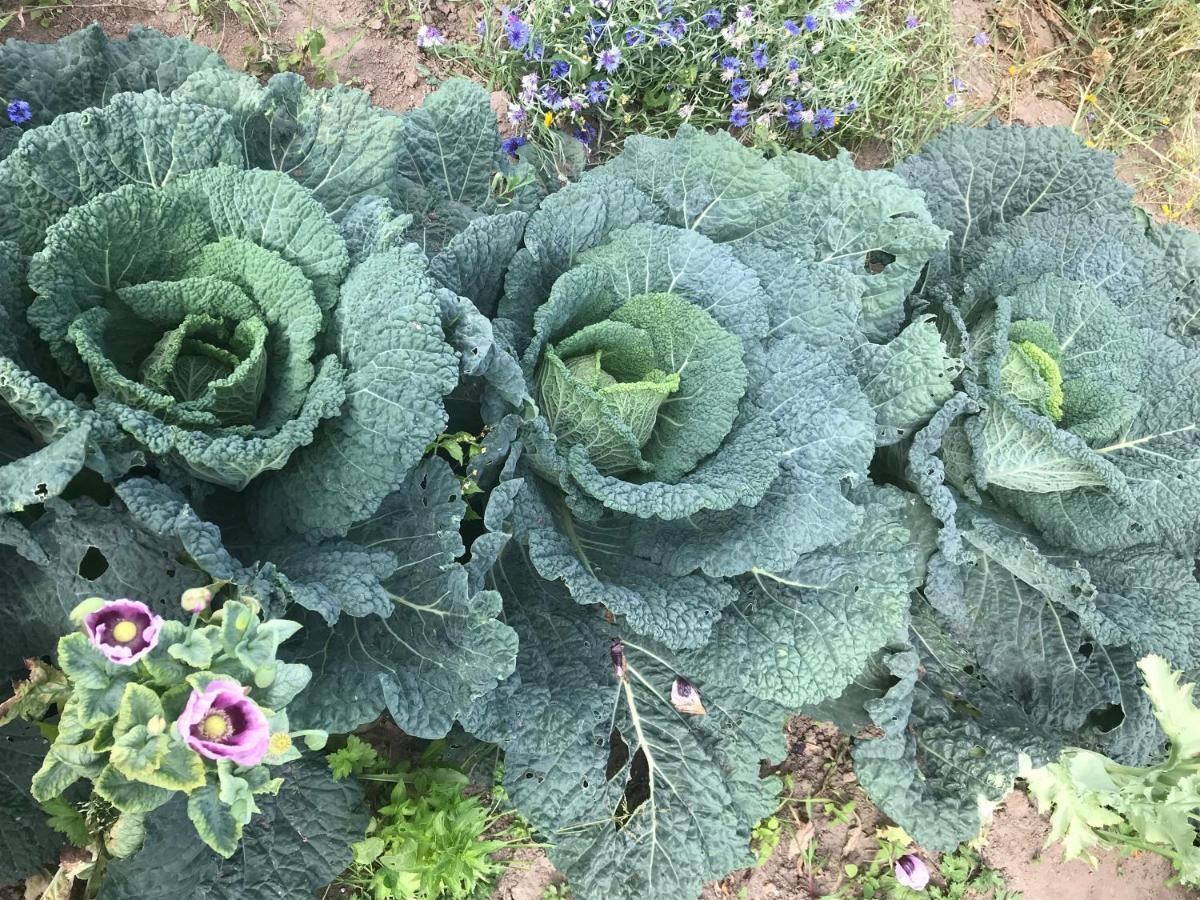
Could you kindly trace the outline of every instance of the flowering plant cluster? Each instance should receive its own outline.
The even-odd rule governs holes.
[[[597,0],[590,4],[528,4],[501,7],[495,20],[480,20],[477,29],[489,75],[499,70],[511,97],[507,119],[519,132],[505,145],[512,153],[529,140],[544,139],[551,129],[565,130],[587,145],[632,133],[666,134],[684,122],[705,128],[729,128],[756,145],[802,145],[831,132],[864,109],[876,87],[856,74],[857,37],[864,27],[881,27],[916,40],[924,24],[917,15],[886,16],[869,26],[861,23],[862,0],[828,0],[797,7],[730,5],[665,0],[620,4]]]
[[[90,781],[93,795],[111,806],[117,816],[104,843],[107,854],[119,858],[141,846],[145,816],[181,793],[187,794],[187,814],[202,841],[224,857],[232,856],[251,817],[259,811],[255,796],[278,793],[283,779],[272,776],[271,768],[301,757],[292,739],[300,736],[311,750],[324,746],[327,735],[319,730],[291,731],[285,707],[312,679],[309,666],[276,660],[278,646],[302,627],[297,622],[263,618],[254,599],[228,600],[216,611],[210,609],[217,585],[186,590],[180,602],[190,622],[164,619],[139,600],[88,598],[77,606],[71,616],[81,629],[59,639],[57,656],[61,672],[39,679],[59,682],[57,733],[41,768],[33,775],[31,793],[40,803],[51,803],[81,779]]]

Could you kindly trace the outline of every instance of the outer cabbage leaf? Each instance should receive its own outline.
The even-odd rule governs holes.
[[[5,776],[0,780],[0,804],[6,812],[0,823],[0,880],[6,883],[20,880],[53,861],[63,842],[62,837],[48,826],[45,813],[28,792],[32,777],[42,764],[48,745],[34,725],[18,720],[0,727],[0,765]]]
[[[454,721],[476,698],[487,692],[511,672],[516,654],[516,634],[498,619],[500,599],[493,591],[470,588],[466,569],[455,560],[464,552],[458,529],[466,508],[457,480],[445,462],[431,458],[416,468],[401,489],[387,499],[376,514],[347,535],[353,546],[390,556],[388,567],[370,579],[388,608],[366,619],[343,618],[333,627],[307,615],[300,641],[283,648],[285,658],[311,666],[314,677],[309,687],[287,709],[292,725],[347,732],[372,721],[386,709],[403,731],[429,739],[446,735]]]
[[[352,859],[351,844],[362,839],[369,818],[360,787],[353,779],[334,782],[324,758],[309,756],[284,766],[278,771],[284,782],[277,795],[263,795],[256,799],[262,811],[245,827],[242,844],[231,858],[223,859],[194,838],[194,829],[187,817],[185,798],[179,796],[147,817],[145,843],[133,857],[110,862],[99,898],[103,900],[152,900],[177,896],[181,882],[188,885],[189,895],[197,900],[260,900],[311,895],[342,872]]]

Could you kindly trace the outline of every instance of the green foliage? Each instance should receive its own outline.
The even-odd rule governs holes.
[[[465,899],[480,896],[508,866],[492,857],[499,851],[520,845],[502,813],[487,805],[480,795],[469,793],[469,777],[440,759],[445,745],[435,741],[416,762],[389,763],[365,742],[351,734],[344,748],[328,756],[335,779],[356,776],[366,784],[373,813],[365,838],[353,846],[354,861],[333,890],[353,888],[352,896],[382,900],[405,897],[414,900]]]
[[[1085,858],[1096,866],[1095,848],[1156,852],[1170,860],[1183,883],[1200,886],[1200,850],[1197,846],[1197,822],[1195,810],[1200,806],[1200,709],[1196,704],[1194,684],[1180,684],[1181,676],[1162,657],[1148,656],[1138,663],[1145,680],[1144,691],[1153,707],[1153,712],[1170,743],[1167,758],[1153,767],[1123,766],[1099,754],[1079,748],[1066,748],[1053,763],[1034,769],[1025,758],[1022,773],[1041,812],[1049,811],[1052,828],[1046,844],[1061,842],[1066,859]]]

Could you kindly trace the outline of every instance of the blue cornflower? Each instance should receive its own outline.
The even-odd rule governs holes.
[[[750,91],[750,87],[748,81],[744,78],[734,78],[730,85],[730,95],[733,100],[738,101],[742,101],[748,98]]]
[[[804,119],[803,120],[804,107],[801,101],[789,98],[784,100],[784,104],[786,111],[786,123],[788,128],[792,130],[797,130],[802,126]]]
[[[740,128],[746,127],[749,123],[749,114],[747,109],[744,104],[733,107],[730,113],[730,121],[733,126]]]
[[[971,43],[977,47],[987,47],[990,43],[990,38],[984,31],[977,32],[972,38]]]
[[[948,109],[952,109],[958,104],[958,96],[955,94],[948,94],[944,100],[944,106]]]
[[[596,105],[606,102],[608,96],[606,92],[610,89],[610,83],[606,80],[595,80],[589,82],[587,87],[586,94],[589,103]]]
[[[814,132],[819,132],[823,130],[833,129],[836,119],[835,113],[830,108],[820,108],[814,111],[813,123],[814,127]]]
[[[543,99],[547,105],[556,110],[563,106],[563,100],[561,95],[557,88],[552,85],[544,85],[541,90],[541,94]]]
[[[599,53],[598,61],[598,65],[610,74],[614,74],[621,62],[621,52],[619,48],[611,47]]]
[[[487,21],[483,18],[479,18],[476,24],[475,31],[476,36],[482,38],[486,36],[488,32],[488,26]]]
[[[815,15],[809,14],[803,18],[803,26],[805,30],[811,33],[816,31],[818,27],[818,23]]]
[[[645,36],[641,28],[635,26],[627,29],[624,33],[624,39],[626,44],[631,47],[638,46],[644,42]]]
[[[515,17],[510,16],[505,26],[505,36],[511,48],[518,50],[523,49],[528,42],[531,34],[530,27],[520,19]]]
[[[800,67],[800,63],[798,59],[794,58],[789,58],[787,62],[787,68],[789,72],[794,72],[798,71]]]
[[[681,15],[670,22],[669,29],[671,37],[678,41],[686,35],[687,22]]]
[[[830,12],[830,17],[837,20],[843,20],[851,18],[854,14],[859,4],[859,0],[835,0]]]
[[[918,16],[909,14],[905,20],[905,26],[909,29],[914,29],[920,26],[920,23]]]
[[[843,110],[843,115],[849,115],[856,111],[859,107],[859,103],[856,101],[851,101],[846,104]]]
[[[607,25],[607,21],[590,18],[588,22],[588,30],[587,41],[593,44],[597,42],[604,34]]]
[[[11,102],[7,107],[7,116],[12,123],[19,125],[29,121],[32,117],[31,107],[27,101],[19,99]]]
[[[788,19],[783,22],[783,27],[788,34],[792,36],[797,36],[801,34],[801,27],[793,20]]]
[[[536,39],[531,40],[524,56],[525,61],[532,61],[541,60],[545,54],[545,46],[543,41]]]
[[[765,43],[756,43],[751,54],[752,61],[757,68],[762,69],[766,68],[768,64],[768,60],[767,47]]]
[[[700,20],[709,30],[714,30],[722,26],[723,21],[723,16],[721,12],[715,8],[711,8],[701,15]]]
[[[502,150],[515,160],[517,157],[517,151],[523,146],[527,144],[527,138],[520,136],[508,137],[502,141]]]
[[[731,72],[735,72],[739,70],[741,66],[740,60],[733,56],[725,56],[720,61],[720,67],[724,70]]]
[[[589,123],[585,122],[573,129],[573,136],[582,143],[586,145],[591,145],[597,134],[595,127]]]
[[[561,79],[567,76],[570,71],[570,64],[563,60],[555,60],[550,67],[549,74],[552,79]]]

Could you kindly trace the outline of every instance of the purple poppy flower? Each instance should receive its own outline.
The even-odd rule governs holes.
[[[7,115],[10,121],[15,124],[22,124],[28,121],[32,118],[31,108],[28,102],[24,100],[19,99],[11,102],[7,107]]]
[[[642,30],[638,27],[634,26],[626,29],[624,33],[624,39],[626,44],[631,47],[638,46],[644,42],[645,36]]]
[[[984,31],[977,32],[972,38],[971,43],[977,47],[987,47],[990,43],[990,38]]]
[[[220,678],[211,682],[202,690],[193,690],[176,724],[176,729],[186,745],[205,758],[216,760],[227,759],[240,766],[255,766],[268,754],[270,739],[270,727],[262,710],[246,696],[244,687],[231,679]]]
[[[767,68],[768,63],[768,57],[766,43],[756,43],[751,54],[752,63],[759,69]]]
[[[783,26],[788,35],[795,36],[801,35],[802,28],[793,20],[788,19],[783,22]]]
[[[607,99],[607,92],[611,84],[606,80],[598,80],[596,81],[590,81],[587,86],[586,95],[588,102],[594,105],[603,104]]]
[[[732,99],[739,102],[747,99],[750,92],[750,87],[748,81],[744,78],[734,78],[730,85],[730,95]]]
[[[905,18],[905,26],[909,29],[914,29],[920,26],[920,21],[918,17],[910,14]]]
[[[527,143],[527,138],[520,136],[508,137],[502,141],[502,150],[512,158],[516,159],[518,150]]]
[[[570,71],[570,65],[564,60],[555,60],[551,65],[549,72],[549,76],[554,79],[562,79],[568,75]]]
[[[614,74],[621,62],[621,52],[619,48],[611,47],[599,53],[598,61],[598,65],[610,74]]]
[[[109,661],[119,665],[131,665],[145,656],[158,644],[163,618],[153,613],[143,602],[125,599],[120,599],[107,602],[97,610],[86,615],[83,620],[85,632],[93,645],[100,650]]]
[[[750,117],[745,104],[738,104],[733,107],[730,113],[730,121],[733,126],[740,128],[746,127],[749,123]]]
[[[930,873],[924,862],[914,854],[905,854],[896,861],[894,872],[897,880],[901,885],[917,891],[925,890],[930,878]]]
[[[809,14],[803,18],[803,26],[805,30],[811,33],[816,31],[818,27],[818,22],[815,15]]]
[[[723,22],[723,17],[721,12],[715,8],[711,8],[701,15],[700,20],[708,29],[713,30],[720,28]]]
[[[511,48],[518,50],[523,49],[528,42],[531,34],[530,27],[520,19],[514,16],[509,16],[505,26],[505,36]]]
[[[813,123],[815,132],[832,129],[835,125],[836,119],[835,113],[830,108],[819,108],[814,113]]]

